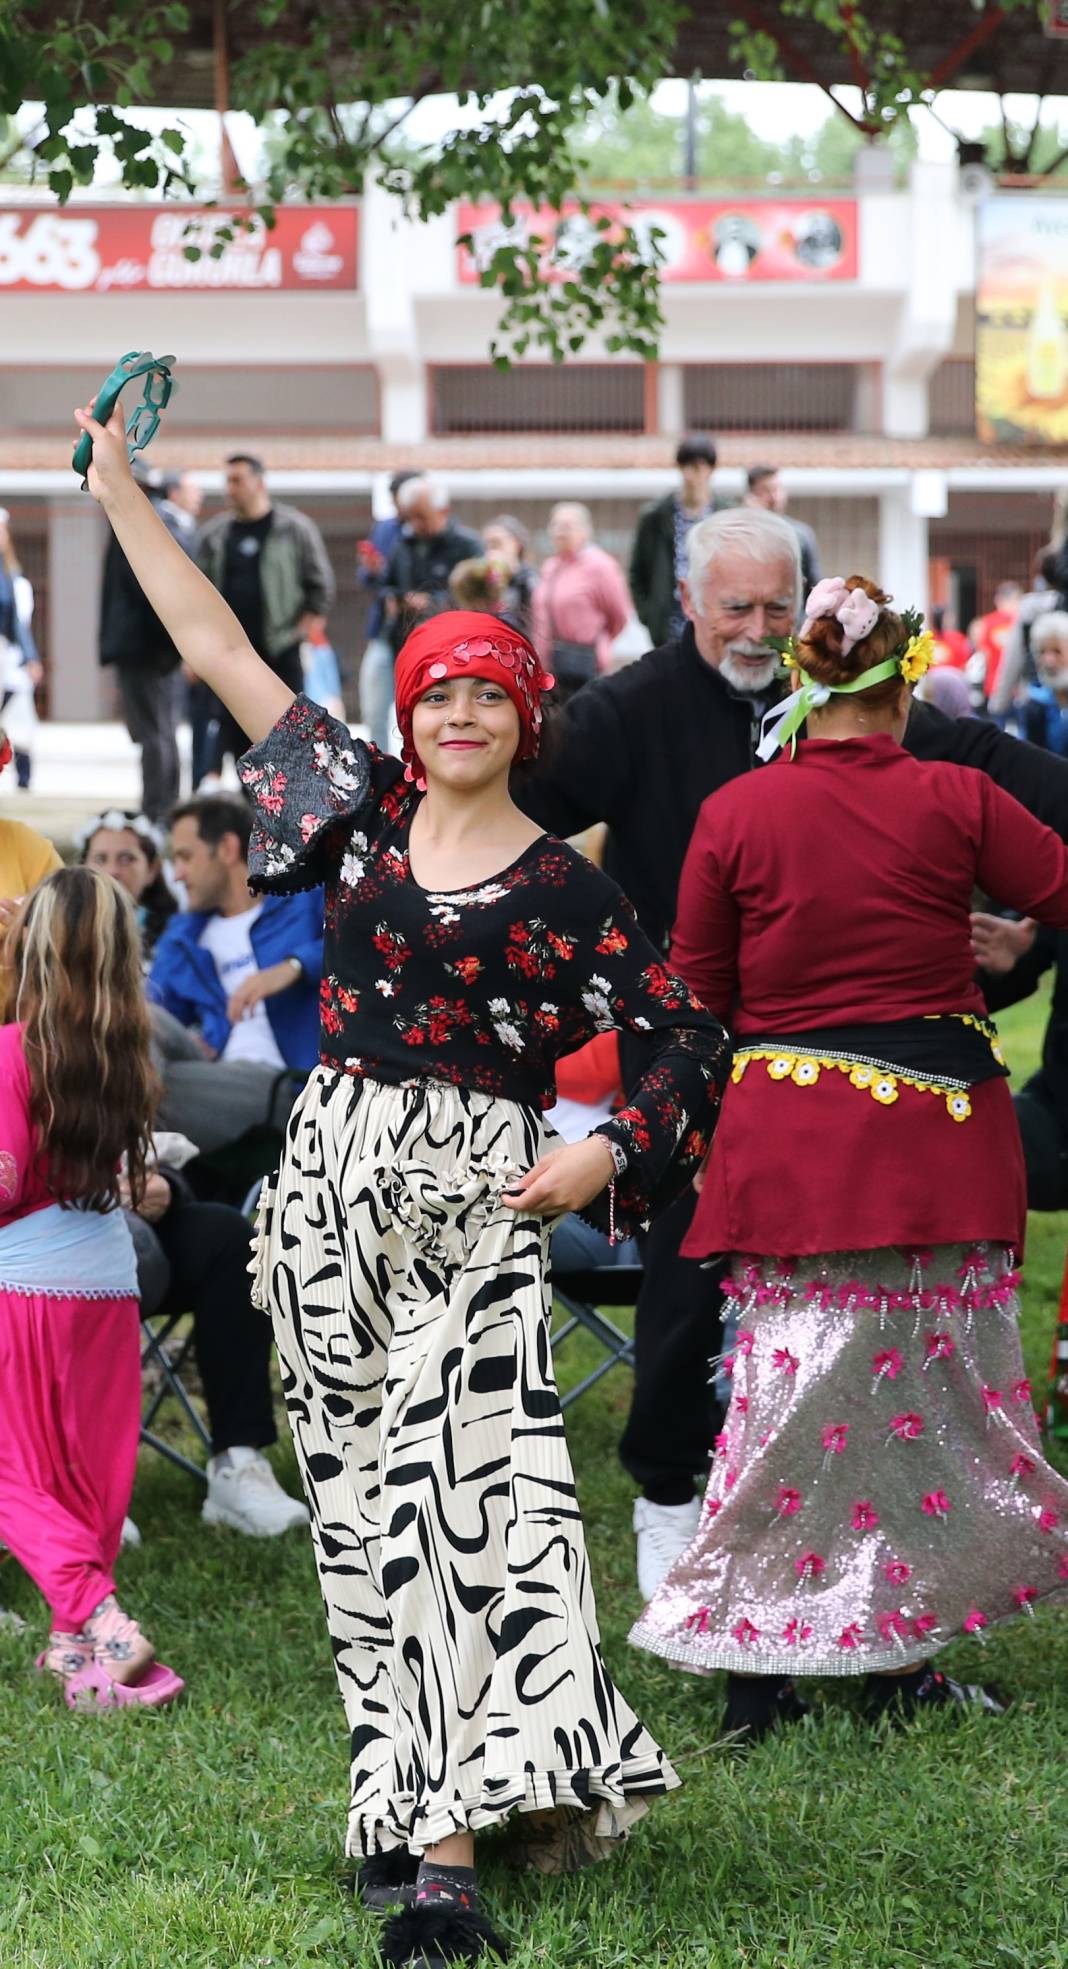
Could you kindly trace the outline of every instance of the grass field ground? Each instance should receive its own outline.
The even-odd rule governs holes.
[[[933,1718],[898,1735],[872,1734],[843,1685],[819,1684],[810,1720],[745,1757],[717,1745],[722,1679],[694,1679],[626,1649],[625,1634],[636,1610],[629,1487],[614,1457],[629,1390],[617,1371],[574,1410],[570,1430],[610,1665],[686,1779],[684,1789],[655,1810],[617,1862],[563,1882],[513,1876],[484,1844],[485,1882],[501,1925],[515,1941],[514,1969],[645,1969],[1063,1969],[1068,1957],[1064,1887],[1068,1834],[1068,1617],[1047,1612],[950,1651],[955,1672],[998,1681],[1015,1699],[1001,1720]],[[30,1621],[30,1635],[1,1634],[0,1965],[15,1969],[376,1969],[375,1923],[344,1893],[339,1855],[346,1784],[345,1740],[308,1542],[299,1535],[265,1545],[201,1527],[193,1483],[151,1455],[143,1458],[134,1504],[145,1545],[122,1559],[123,1592],[188,1680],[188,1699],[167,1715],[72,1717],[27,1668],[43,1627],[41,1601],[12,1564],[0,1569],[0,1596]],[[1033,1219],[1025,1301],[1025,1352],[1037,1388],[1044,1382],[1068,1230],[1065,1217]],[[1036,1058],[1044,1008],[1036,1000],[1000,1021],[1018,1075]],[[562,1379],[582,1371],[581,1347],[562,1364]],[[281,1474],[295,1480],[289,1447],[277,1452]]]

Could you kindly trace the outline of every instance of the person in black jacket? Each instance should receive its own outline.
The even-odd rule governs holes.
[[[1031,996],[1050,967],[1056,967],[1049,1016],[1043,1041],[1041,1067],[1013,1097],[1024,1147],[1028,1208],[1045,1211],[1068,1209],[1068,933],[978,911],[972,915],[973,947],[980,969],[980,985],[989,1010],[994,1013]]]
[[[380,585],[385,607],[387,636],[395,656],[412,628],[423,621],[456,606],[449,589],[449,575],[460,562],[482,556],[480,537],[451,518],[445,489],[426,478],[411,478],[404,482],[397,493],[397,508],[404,526],[393,547]]]
[[[716,514],[694,529],[689,539],[689,576],[682,592],[688,619],[681,635],[610,676],[595,679],[558,717],[546,766],[516,795],[528,813],[557,834],[573,835],[601,821],[608,825],[604,867],[632,898],[642,929],[666,950],[674,920],[678,882],[697,814],[705,798],[754,763],[762,715],[784,692],[780,660],[764,639],[789,634],[800,602],[798,536],[785,518],[744,507]],[[688,1196],[661,1217],[645,1242],[645,1281],[637,1309],[635,1389],[620,1456],[644,1493],[636,1505],[640,1585],[649,1598],[697,1526],[694,1476],[704,1472],[716,1423],[707,1362],[718,1352],[719,1296],[717,1275],[677,1256],[694,1207]],[[950,720],[929,704],[913,703],[905,743],[918,758],[946,758],[984,771],[1068,839],[1068,764],[977,720]],[[632,1047],[623,1067],[628,1085],[635,1073]]]
[[[156,823],[165,817],[181,794],[176,732],[181,700],[178,652],[142,592],[116,539],[110,536],[104,564],[99,630],[99,659],[102,666],[114,665],[127,729],[141,749],[142,790],[141,811]],[[167,485],[156,474],[143,473],[140,480],[170,532],[191,556],[196,551],[197,533],[194,518],[167,497]]]
[[[685,620],[678,586],[685,569],[686,542],[691,528],[727,503],[715,497],[712,488],[718,450],[711,437],[694,434],[682,438],[675,455],[681,478],[676,491],[642,509],[631,553],[629,577],[631,595],[639,619],[657,646],[682,632]]]

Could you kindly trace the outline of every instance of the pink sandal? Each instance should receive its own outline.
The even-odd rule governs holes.
[[[184,1690],[184,1681],[168,1666],[155,1660],[143,1671],[135,1682],[117,1682],[102,1662],[92,1659],[88,1664],[64,1681],[64,1698],[70,1709],[115,1708],[134,1705],[161,1707],[173,1702]]]
[[[62,1684],[65,1702],[71,1709],[112,1708],[135,1705],[159,1707],[174,1701],[186,1686],[176,1672],[155,1660],[154,1649],[134,1621],[124,1613],[113,1594],[100,1603],[78,1634],[52,1630],[46,1650],[36,1660],[38,1671],[50,1674]]]

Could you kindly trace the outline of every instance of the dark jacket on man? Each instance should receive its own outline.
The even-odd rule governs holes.
[[[639,518],[632,548],[629,571],[629,586],[637,615],[657,647],[667,642],[671,634],[672,617],[676,606],[675,522],[677,495],[673,492],[663,498],[644,507]],[[730,502],[713,497],[707,514],[724,509]]]
[[[178,651],[144,594],[113,532],[109,537],[103,570],[99,630],[99,659],[102,666],[115,664],[165,674],[173,670],[180,660]],[[194,521],[167,500],[153,500],[156,510],[168,530],[190,556],[196,555],[197,531]]]
[[[318,525],[299,509],[272,500],[270,528],[258,559],[263,613],[264,648],[258,652],[269,662],[281,657],[299,641],[299,621],[306,615],[328,616],[335,600],[336,584],[331,563]],[[213,517],[202,529],[197,557],[202,570],[221,593],[224,587],[227,538],[236,516],[228,510]]]
[[[419,622],[454,607],[448,584],[449,574],[461,561],[482,556],[484,550],[479,536],[449,517],[440,533],[427,537],[417,536],[405,529],[395,542],[381,584],[381,593],[399,603],[398,612],[387,622],[386,633],[396,654],[410,631]],[[412,592],[428,595],[430,606],[418,616],[405,609],[404,596]]]
[[[643,928],[658,947],[666,948],[673,925],[681,870],[700,806],[715,790],[754,765],[762,709],[782,693],[778,685],[757,708],[751,698],[735,692],[699,654],[691,625],[682,637],[587,685],[557,717],[547,763],[516,794],[525,811],[553,832],[568,837],[600,821],[608,824],[605,867],[630,897]],[[1068,840],[1068,762],[1013,738],[983,720],[947,718],[932,705],[913,702],[905,743],[915,757],[945,759],[982,770]]]

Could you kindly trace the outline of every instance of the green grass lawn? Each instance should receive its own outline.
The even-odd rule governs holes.
[[[514,1877],[485,1848],[486,1881],[499,1922],[515,1942],[514,1964],[596,1969],[654,1964],[673,1969],[1061,1969],[1068,1963],[1065,1870],[1068,1847],[1068,1619],[1048,1612],[951,1651],[948,1662],[964,1676],[994,1679],[1016,1698],[1001,1721],[931,1719],[900,1735],[873,1735],[857,1717],[853,1690],[822,1683],[811,1719],[744,1758],[717,1746],[722,1688],[629,1651],[624,1636],[637,1608],[628,1486],[613,1454],[627,1405],[627,1377],[616,1371],[576,1408],[570,1426],[610,1665],[685,1777],[684,1790],[655,1809],[618,1861],[562,1882]],[[2,1713],[0,1845],[0,1966],[21,1969],[374,1969],[376,1926],[340,1888],[346,1772],[345,1737],[307,1539],[260,1543],[201,1527],[193,1483],[151,1455],[143,1459],[134,1504],[145,1546],[121,1559],[123,1593],[189,1683],[186,1701],[165,1715],[71,1716],[27,1668],[43,1628],[41,1601],[12,1564],[0,1569],[0,1596],[31,1622],[30,1636],[0,1634]],[[1068,1222],[1033,1219],[1025,1303],[1025,1350],[1036,1388],[1044,1384]],[[1025,1073],[1035,1060],[1045,1009],[1037,1000],[1000,1020],[1015,1069]],[[582,1346],[569,1352],[565,1375],[582,1371]],[[290,1484],[295,1472],[287,1446],[277,1461]]]

